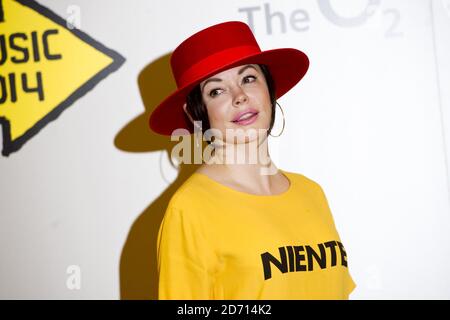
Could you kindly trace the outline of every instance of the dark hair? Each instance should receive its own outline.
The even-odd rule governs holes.
[[[206,106],[203,102],[200,86],[199,83],[195,88],[191,90],[186,99],[186,109],[189,113],[194,121],[201,121],[202,127],[203,132],[210,129],[210,125]],[[271,105],[271,120],[270,125],[268,130],[268,134],[271,132],[275,119],[276,95],[275,97],[275,84],[269,69],[266,65],[262,64],[258,64],[261,69],[267,84],[270,97]],[[186,120],[189,124],[191,129],[193,129],[193,125],[189,119],[186,114]]]

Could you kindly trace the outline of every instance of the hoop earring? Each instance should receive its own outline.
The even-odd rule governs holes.
[[[277,137],[282,136],[280,135],[284,132],[285,124],[285,116],[282,108],[280,107],[282,106],[277,103],[279,102],[276,102],[276,105],[278,105],[281,111],[283,118],[283,124],[281,132],[277,135],[272,135],[270,132],[269,135],[273,137]]]

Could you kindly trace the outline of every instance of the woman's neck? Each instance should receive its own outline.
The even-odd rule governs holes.
[[[257,138],[247,143],[231,144],[233,143],[216,142],[213,156],[205,165],[212,166],[214,170],[221,178],[230,183],[234,183],[263,194],[271,194],[274,188],[274,183],[278,170],[270,158],[268,147],[268,140],[267,137],[260,142]]]

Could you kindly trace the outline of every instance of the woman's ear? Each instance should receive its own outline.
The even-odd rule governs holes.
[[[194,123],[194,121],[191,116],[187,110],[187,105],[188,104],[184,103],[183,108],[184,111],[192,123],[193,125]]]

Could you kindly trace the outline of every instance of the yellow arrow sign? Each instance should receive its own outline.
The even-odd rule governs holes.
[[[107,48],[78,29],[69,30],[66,26],[66,21],[48,9],[34,1],[22,0],[0,0],[0,123],[3,128],[3,145],[2,154],[6,156],[20,149],[24,143],[34,136],[51,121],[55,120],[63,111],[109,74],[119,68],[125,60],[119,53]]]

